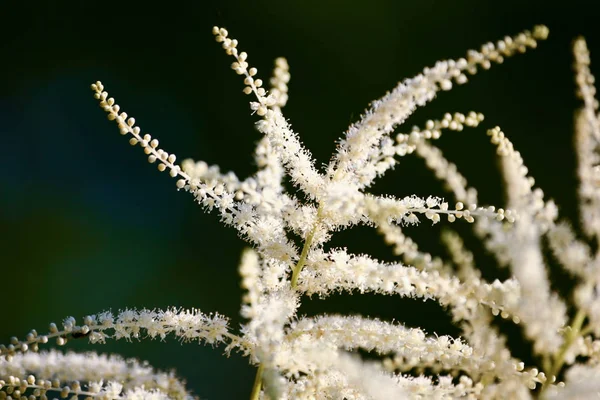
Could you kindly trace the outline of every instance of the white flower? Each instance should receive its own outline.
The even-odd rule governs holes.
[[[377,101],[347,130],[329,164],[320,170],[283,113],[288,97],[289,67],[285,59],[277,58],[270,93],[226,29],[215,27],[213,33],[228,55],[234,58],[231,68],[244,79],[244,93],[251,95],[250,110],[259,118],[256,125],[261,135],[254,155],[258,170],[244,181],[202,161],[184,160],[179,166],[176,156],[160,148],[158,140],[141,132],[134,119],[126,115],[98,82],[92,85],[97,100],[131,145],[140,145],[149,160],[176,180],[176,187],[191,193],[200,206],[218,212],[224,225],[234,227],[251,248],[244,252],[240,265],[243,293],[241,315],[247,320],[236,333],[225,316],[175,308],[164,310],[126,309],[115,315],[105,312],[78,320],[69,316],[60,328],[53,324],[43,336],[34,331],[1,347],[0,395],[45,397],[47,391],[85,397],[146,399],[187,398],[182,381],[136,362],[91,354],[32,353],[53,338],[61,346],[73,339],[84,338],[95,344],[111,339],[176,339],[224,346],[227,354],[237,349],[259,367],[251,398],[315,399],[480,398],[574,398],[596,394],[600,359],[600,211],[600,182],[599,175],[600,121],[587,48],[581,38],[574,43],[576,80],[584,104],[576,122],[583,231],[594,244],[586,243],[567,222],[558,222],[558,209],[530,177],[523,158],[499,126],[486,130],[500,160],[509,208],[478,205],[477,191],[433,143],[445,132],[453,133],[480,125],[484,117],[478,112],[447,114],[407,133],[391,134],[417,108],[433,100],[438,93],[467,82],[467,75],[534,47],[548,35],[547,27],[539,26],[515,36],[487,44],[457,60],[440,61],[413,78],[405,80]],[[300,305],[306,296],[326,297],[342,291],[355,294],[372,293],[434,301],[446,309],[461,332],[461,338],[427,333],[417,327],[361,316],[323,315],[299,316]],[[433,224],[460,221],[474,223],[475,233],[501,266],[510,268],[510,279],[488,281],[478,267],[479,261],[455,232],[445,232],[441,237],[449,252],[449,261],[425,252],[403,232],[403,225],[416,225],[425,218]],[[367,192],[373,182],[411,154],[419,156],[454,196],[453,203],[437,195],[410,195],[410,187],[402,189],[408,194],[399,198]],[[376,228],[400,259],[388,262],[327,245],[335,232],[360,224]],[[523,335],[532,343],[538,365],[526,365],[511,350],[493,319],[497,316],[522,326]],[[555,258],[577,281],[572,302],[553,291],[545,249],[547,243]],[[368,352],[373,360],[365,361],[355,353],[360,350]],[[555,380],[566,369],[566,384]],[[294,185],[293,191],[286,190],[286,179]]]

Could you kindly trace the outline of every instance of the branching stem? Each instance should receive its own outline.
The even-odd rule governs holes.
[[[547,373],[548,380],[546,383],[552,383],[553,377],[557,377],[561,370],[565,362],[565,357],[567,352],[571,346],[587,329],[582,329],[586,316],[586,312],[580,309],[572,320],[572,322],[565,332],[564,337],[564,342],[557,353],[553,356],[551,361],[546,359],[543,365],[547,368],[548,374]],[[542,391],[546,388],[548,384],[544,384]]]

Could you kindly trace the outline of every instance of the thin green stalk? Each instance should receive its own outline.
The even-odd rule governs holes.
[[[250,400],[258,400],[262,387],[262,379],[264,367],[263,364],[259,364],[258,367],[256,374],[254,383],[250,397]]]
[[[299,274],[305,264],[309,250],[310,250],[316,229],[314,227],[308,235],[306,240],[303,246],[301,254],[299,259],[292,272],[291,285],[292,288],[296,288]]]
[[[551,383],[550,380],[559,374],[565,362],[565,355],[571,346],[582,334],[582,327],[586,317],[586,312],[580,309],[575,316],[569,328],[565,333],[564,342],[558,352],[554,356],[547,374],[548,379],[547,383]],[[545,383],[542,389],[543,391],[547,386]]]
[[[297,263],[293,269],[291,281],[291,287],[296,288],[299,274],[304,266],[316,232],[321,222],[322,207],[319,207],[317,213],[316,219],[311,230],[307,236],[302,249],[300,257]]]
[[[299,274],[304,266],[316,232],[321,221],[321,208],[319,206],[315,222],[304,243],[300,257],[293,269],[291,281],[291,287],[296,289]],[[258,400],[262,387],[262,379],[264,368],[264,364],[259,364],[254,383],[250,398],[250,400]]]

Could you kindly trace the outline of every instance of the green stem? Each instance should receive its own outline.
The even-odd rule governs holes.
[[[564,364],[565,360],[564,358],[567,352],[576,339],[582,335],[582,327],[586,317],[586,312],[580,309],[575,316],[569,328],[565,333],[564,342],[559,351],[554,355],[552,364],[547,375],[548,379],[547,383],[550,383],[551,379],[559,374]],[[544,385],[542,390],[548,386]]]
[[[316,232],[321,221],[321,214],[322,208],[319,206],[317,213],[316,219],[312,228],[305,240],[299,260],[293,269],[291,281],[291,287],[296,289],[299,274],[306,262],[309,250],[310,250]],[[259,364],[255,379],[250,398],[250,400],[258,400],[262,387],[262,377],[264,369],[264,364]]]
[[[593,329],[591,325],[589,325],[581,329],[580,334],[582,337],[586,336],[593,332]]]
[[[256,374],[254,383],[250,397],[250,400],[258,400],[262,387],[262,377],[264,368],[263,364],[259,364],[258,367]]]
[[[291,287],[296,289],[299,274],[306,262],[309,250],[310,250],[316,232],[321,221],[321,214],[322,208],[319,206],[317,213],[316,219],[312,228],[305,240],[299,260],[293,269],[291,281]],[[259,364],[251,394],[250,400],[258,400],[262,387],[262,377],[264,369],[264,364]]]
[[[293,269],[291,281],[291,286],[293,289],[297,287],[297,283],[299,274],[304,266],[306,262],[308,254],[313,242],[314,236],[321,222],[322,207],[319,207],[317,213],[316,219],[311,230],[308,234],[304,243],[299,260]]]
[[[316,229],[313,228],[307,237],[305,242],[299,259],[293,270],[291,281],[291,287],[296,289],[299,274],[305,264],[309,250],[310,250]]]

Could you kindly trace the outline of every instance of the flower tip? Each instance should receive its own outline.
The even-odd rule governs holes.
[[[546,40],[549,34],[549,30],[547,26],[543,25],[536,25],[533,30],[533,36],[535,39],[542,40]]]
[[[96,81],[96,82],[90,85],[90,88],[94,91],[102,91],[104,87],[100,81]]]

